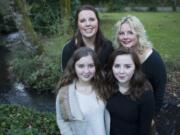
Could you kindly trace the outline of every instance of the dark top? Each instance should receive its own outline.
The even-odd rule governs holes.
[[[77,48],[75,45],[75,40],[73,39],[71,39],[64,47],[62,51],[61,62],[61,69],[64,70],[66,66],[69,59],[70,59],[74,52]],[[105,67],[105,65],[107,62],[109,57],[113,50],[112,43],[111,41],[107,40],[102,44],[102,46],[100,52],[98,56],[102,67]],[[81,45],[84,46],[86,45]]]
[[[147,78],[150,82],[152,86],[154,91],[155,104],[155,108],[156,116],[158,112],[159,113],[161,106],[162,106],[164,94],[166,85],[166,81],[167,79],[165,66],[162,59],[161,58],[157,51],[156,52],[154,49],[152,53],[142,65],[142,69],[145,74]]]
[[[153,117],[154,109],[154,103],[153,92],[151,91],[145,91],[140,100],[134,101],[129,98],[129,96],[122,94],[119,92],[118,92],[108,99],[107,106],[106,106],[110,114],[111,119],[110,130],[110,135],[149,135],[150,128],[151,126],[151,122]]]

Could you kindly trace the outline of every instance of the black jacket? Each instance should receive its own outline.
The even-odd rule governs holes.
[[[62,51],[61,60],[61,70],[63,71],[65,68],[69,60],[73,54],[76,49],[78,49],[75,45],[75,39],[71,39],[67,44],[66,43]],[[113,50],[112,43],[111,41],[107,40],[102,44],[102,46],[100,52],[98,55],[100,62],[102,67],[104,68],[107,63],[109,57]],[[84,46],[83,44],[82,46]]]

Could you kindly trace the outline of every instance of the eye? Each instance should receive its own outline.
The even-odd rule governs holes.
[[[93,64],[89,64],[89,66],[87,67],[92,68],[96,66]]]
[[[89,18],[90,21],[94,21],[96,19],[92,17]]]
[[[128,69],[131,68],[131,65],[126,65],[124,66]]]
[[[78,66],[79,68],[83,68],[84,66],[84,64],[79,64]]]
[[[135,34],[131,31],[126,32],[130,35],[131,35]]]
[[[117,34],[121,35],[124,35],[124,32],[120,32]]]
[[[86,22],[85,21],[85,19],[80,19],[80,23]]]
[[[120,64],[114,64],[114,68],[119,68],[120,66]]]

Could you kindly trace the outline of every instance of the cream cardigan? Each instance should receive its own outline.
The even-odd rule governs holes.
[[[67,86],[61,88],[58,93],[56,99],[56,116],[57,124],[60,130],[60,133],[63,135],[85,135],[87,124],[83,117],[83,115],[80,109],[77,98],[75,92],[75,86],[74,81],[73,83]],[[104,113],[105,125],[106,131],[106,135],[109,135],[110,127],[110,117],[108,112],[105,108]]]

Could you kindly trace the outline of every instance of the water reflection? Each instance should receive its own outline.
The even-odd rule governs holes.
[[[0,92],[1,100],[0,98],[0,103],[16,104],[21,105],[38,110],[38,111],[49,112],[55,112],[55,95],[51,93],[47,93],[39,94],[33,91],[27,90],[25,89],[23,84],[21,83],[14,83],[14,85],[10,88],[7,87],[3,89],[1,88]]]

